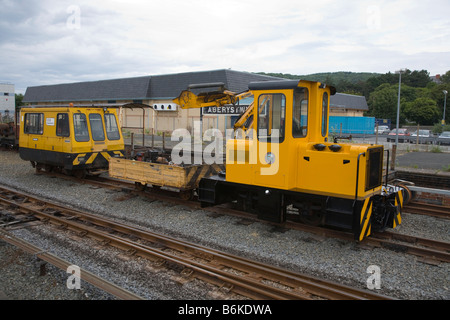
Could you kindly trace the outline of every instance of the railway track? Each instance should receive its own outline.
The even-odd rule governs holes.
[[[156,266],[167,266],[180,271],[180,276],[187,281],[193,277],[213,283],[223,291],[236,293],[254,299],[391,299],[389,297],[300,274],[236,256],[140,229],[116,222],[87,213],[71,209],[24,194],[8,188],[0,188],[0,201],[4,207],[9,209],[19,219],[32,216],[41,222],[50,223],[64,229],[70,229],[82,238],[86,236],[127,251],[128,253],[147,258]],[[30,223],[30,219],[25,219],[23,223]]]
[[[450,219],[450,207],[432,204],[424,202],[413,201],[406,205],[404,209],[405,212],[417,214],[422,214],[445,219]]]
[[[370,246],[376,248],[383,248],[414,255],[419,257],[424,260],[433,263],[446,262],[450,262],[450,243],[412,236],[398,234],[391,232],[384,232],[368,238],[361,244],[364,246]],[[298,215],[288,214],[288,221],[281,225],[278,225],[270,222],[259,220],[252,214],[240,211],[234,210],[226,206],[215,206],[201,209],[219,214],[233,215],[251,221],[262,223],[271,224],[277,227],[299,230],[325,237],[331,237],[346,240],[352,242],[354,241],[352,234],[336,230],[313,226],[298,222]],[[94,178],[86,179],[81,180],[83,183],[87,183],[102,187],[129,192],[130,196],[135,193],[154,200],[166,201],[180,205],[188,206],[193,208],[200,209],[199,203],[194,201],[187,201],[178,197],[176,192],[172,192],[160,189],[145,191],[136,190],[132,183],[115,179],[98,177]],[[445,213],[447,208],[441,206],[427,205],[417,212],[421,214],[431,215],[439,210]],[[404,211],[409,213],[415,202],[411,202],[411,204],[404,208]],[[56,174],[56,176],[77,181],[80,181],[76,178]]]
[[[388,231],[384,232],[375,233],[368,237],[361,243],[359,245],[363,247],[381,248],[414,255],[419,257],[425,261],[430,263],[437,264],[442,262],[446,263],[450,262],[450,242],[439,241],[408,235],[400,234]],[[329,229],[301,224],[293,222],[287,222],[285,227],[312,233],[320,236],[337,238],[349,241],[353,241],[353,235],[342,231]]]
[[[53,265],[64,271],[65,271],[73,264],[62,259],[52,254],[21,239],[16,237],[0,228],[0,239],[13,245],[36,257]],[[127,300],[144,300],[139,296],[134,294],[125,289],[118,286],[84,269],[80,269],[80,279],[86,281],[99,288],[111,294],[120,299]]]

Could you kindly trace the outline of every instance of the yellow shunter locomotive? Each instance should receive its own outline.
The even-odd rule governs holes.
[[[348,230],[352,232],[356,240],[361,241],[375,230],[383,230],[388,227],[393,228],[400,224],[404,189],[394,186],[383,185],[383,162],[385,150],[382,145],[343,143],[329,140],[329,107],[330,95],[335,95],[336,89],[319,82],[297,80],[250,82],[248,91],[238,94],[226,90],[223,86],[216,90],[205,90],[197,92],[208,85],[192,85],[173,101],[183,108],[194,108],[235,104],[243,97],[253,96],[253,103],[237,124],[251,123],[243,138],[228,140],[226,146],[226,173],[201,179],[198,191],[202,207],[234,201],[244,210],[256,213],[259,218],[279,222],[286,221],[287,209],[293,208],[302,220],[315,224]],[[210,84],[216,87],[221,84]]]
[[[21,109],[20,120],[19,154],[23,160],[31,161],[32,164],[38,171],[42,169],[49,171],[59,169],[68,174],[72,174],[78,177],[83,177],[87,174],[99,172],[99,169],[107,169],[110,157],[123,156],[124,150],[124,143],[122,134],[119,128],[115,110],[97,107],[78,107],[71,104],[67,107],[25,107]]]

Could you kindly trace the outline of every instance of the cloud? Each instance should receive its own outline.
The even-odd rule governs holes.
[[[426,69],[432,73],[443,73],[450,70],[450,21],[447,17],[450,7],[447,0],[436,0],[432,5],[416,0],[345,1],[339,2],[329,0],[317,1],[280,0],[262,3],[258,0],[233,0],[227,1],[199,0],[185,1],[169,0],[161,2],[129,0],[99,1],[48,0],[38,1],[24,1],[0,0],[0,31],[2,35],[0,39],[0,80],[15,83],[18,91],[24,92],[27,86],[47,84],[227,68],[242,71],[280,72],[298,74],[333,71],[349,71],[386,72],[405,67],[414,70]]]

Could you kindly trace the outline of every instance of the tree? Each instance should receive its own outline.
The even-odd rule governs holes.
[[[426,125],[432,125],[438,121],[440,113],[436,103],[433,99],[427,98],[416,98],[413,102],[409,102],[405,104],[404,112],[408,120],[416,122],[417,124]]]
[[[412,87],[426,87],[429,82],[431,82],[430,75],[429,77],[429,72],[425,70],[417,71],[418,70],[413,71],[407,70],[405,74],[405,75],[402,76],[402,81],[403,83]]]
[[[373,116],[377,118],[388,119],[392,119],[395,123],[397,111],[397,94],[395,87],[386,83],[379,86],[375,91],[370,94],[370,97],[368,102],[369,106],[369,110],[368,115]]]
[[[23,100],[23,96],[24,98],[23,94],[15,94],[15,104],[16,108],[21,106],[24,105]]]
[[[450,71],[448,71],[443,75],[441,75],[440,79],[442,82],[443,83],[450,83]]]

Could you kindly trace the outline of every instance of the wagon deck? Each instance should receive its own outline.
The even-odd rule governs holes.
[[[206,164],[181,166],[140,161],[118,158],[111,158],[109,166],[109,175],[114,178],[132,181],[144,185],[148,184],[159,187],[170,187],[179,189],[180,191],[193,190],[197,188],[201,178],[217,174],[224,168],[222,165],[214,164],[210,165]]]

